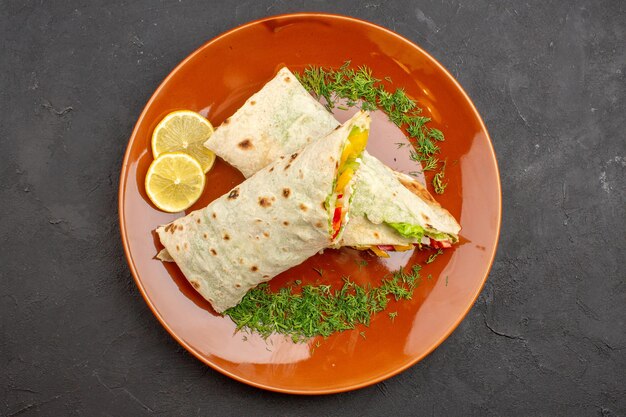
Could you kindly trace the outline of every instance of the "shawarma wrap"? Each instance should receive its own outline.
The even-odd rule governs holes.
[[[350,212],[351,219],[337,246],[373,247],[376,253],[379,246],[397,246],[392,250],[408,250],[415,244],[421,244],[437,247],[439,243],[444,246],[458,241],[460,226],[449,212],[442,207],[418,181],[407,175],[393,171],[376,158],[365,152],[361,156],[362,164],[356,175],[355,190]]]
[[[246,179],[283,155],[289,154],[324,136],[341,124],[320,103],[313,99],[289,69],[283,67],[262,89],[247,99],[244,105],[222,123],[205,143],[207,147],[242,172]]]
[[[411,249],[415,245],[429,245],[435,247],[447,247],[458,240],[460,226],[449,212],[442,208],[421,184],[404,174],[395,173],[370,154],[363,158],[363,167],[358,173],[353,203],[358,210],[352,212],[340,245],[371,249],[380,256],[386,256],[385,251]],[[308,93],[287,68],[283,68],[261,90],[248,99],[244,105],[218,128],[204,145],[242,172],[246,177],[261,169],[274,159],[291,152],[322,136],[339,124],[329,112]]]
[[[176,263],[192,286],[220,313],[238,304],[249,289],[302,262],[322,249],[332,245],[341,238],[348,214],[355,181],[354,174],[358,172],[360,156],[366,146],[370,120],[368,113],[361,112],[328,135],[289,155],[283,156],[204,208],[156,229],[156,231],[166,251],[161,256],[169,255]]]

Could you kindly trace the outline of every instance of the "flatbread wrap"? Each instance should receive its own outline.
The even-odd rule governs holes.
[[[156,229],[156,231],[166,251],[179,267],[188,281],[220,313],[238,304],[248,290],[305,260],[319,251],[333,244],[341,238],[348,215],[355,178],[360,166],[360,157],[367,143],[370,119],[368,113],[360,112],[328,135],[289,155],[283,156],[204,208]]]
[[[370,249],[380,256],[387,256],[386,251],[408,250],[417,245],[426,245],[434,247],[447,247],[458,241],[460,226],[449,212],[441,207],[422,185],[407,175],[393,172],[373,156],[367,155],[363,160],[363,167],[358,174],[354,197],[356,212],[351,212],[351,216],[339,245]],[[242,172],[246,177],[261,169],[273,159],[292,152],[324,135],[324,131],[332,130],[339,124],[329,112],[308,93],[287,68],[282,68],[277,75],[220,126],[204,145]]]
[[[246,178],[268,165],[283,155],[290,154],[315,140],[325,136],[341,124],[320,103],[314,100],[289,69],[283,67],[262,89],[246,100],[245,104],[219,126],[204,145],[212,150],[230,164],[240,170]]]
[[[380,256],[386,256],[380,252],[391,250],[409,250],[416,244],[437,247],[444,247],[458,241],[460,226],[449,212],[442,207],[422,185],[411,176],[393,171],[367,152],[362,152],[362,164],[356,175],[355,190],[350,212],[350,220],[337,246],[349,246],[371,249]]]

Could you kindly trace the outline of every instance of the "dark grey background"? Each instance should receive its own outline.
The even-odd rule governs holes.
[[[562,2],[476,1],[247,1],[238,3],[199,1],[56,1],[24,2],[0,0],[0,24],[0,416],[285,415],[339,415],[626,416],[626,105],[625,3],[621,1]],[[397,377],[360,391],[325,397],[300,397],[268,393],[228,379],[187,354],[158,324],[136,289],[123,256],[118,229],[117,196],[120,164],[132,127],[154,89],[178,62],[207,40],[232,27],[263,16],[296,11],[326,11],[356,16],[386,26],[419,44],[450,69],[476,103],[492,135],[501,170],[504,217],[499,249],[492,273],[474,308],[452,336],[425,360]]]

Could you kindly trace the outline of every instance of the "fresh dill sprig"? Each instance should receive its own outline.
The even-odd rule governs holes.
[[[430,128],[429,131],[428,135],[429,137],[430,138],[437,141],[444,141],[444,137],[443,133],[439,130],[434,128]]]
[[[439,159],[433,156],[424,156],[424,154],[420,154],[413,150],[410,153],[410,159],[422,163],[422,172],[436,169]]]
[[[427,171],[436,169],[439,159],[432,156],[427,158],[424,162],[425,162],[423,166],[423,171]]]
[[[426,157],[431,156],[439,152],[439,148],[430,138],[426,137],[421,138],[417,139],[417,147],[418,151]]]
[[[392,312],[388,313],[388,314],[392,322],[396,321],[395,320],[395,317],[397,317],[398,313],[396,312]]]
[[[365,260],[355,260],[355,262],[358,266],[359,268],[359,270],[360,272],[363,267],[368,265],[368,262]]]
[[[296,342],[316,336],[327,337],[335,332],[353,329],[359,325],[369,326],[372,315],[385,309],[391,299],[411,299],[413,292],[420,280],[420,266],[416,265],[407,271],[400,269],[394,272],[390,278],[383,279],[381,285],[376,287],[358,285],[347,277],[343,277],[343,284],[340,289],[332,290],[330,285],[303,285],[298,293],[291,286],[282,288],[276,292],[272,292],[267,284],[261,284],[247,293],[238,305],[227,310],[224,314],[229,316],[235,323],[238,330],[254,331],[266,337],[273,333],[288,335]]]
[[[433,178],[432,182],[434,189],[437,194],[443,194],[448,184],[447,181],[444,181],[445,174],[445,170],[446,162],[444,161],[442,166],[439,172],[436,173]]]
[[[443,172],[445,165],[435,156],[441,151],[436,143],[444,140],[444,135],[440,130],[426,126],[431,119],[421,115],[422,110],[418,107],[416,101],[410,98],[401,87],[392,92],[387,90],[383,81],[373,76],[372,70],[366,66],[360,66],[355,69],[350,66],[351,62],[347,60],[339,69],[310,66],[301,73],[295,73],[298,79],[306,89],[314,94],[318,99],[323,97],[326,102],[326,106],[329,111],[334,108],[336,99],[345,100],[345,104],[350,107],[358,105],[364,110],[375,110],[379,108],[385,112],[390,120],[399,127],[405,129],[414,147],[411,158],[417,162],[425,163],[424,171],[439,170],[433,179],[433,184],[436,192],[440,194],[444,192],[446,186],[443,182]],[[384,81],[391,83],[391,77],[384,77]],[[337,107],[342,109],[346,107],[341,105]]]
[[[432,263],[437,257],[439,255],[443,254],[443,250],[441,249],[437,249],[439,250],[435,253],[431,254],[425,263],[428,264]]]

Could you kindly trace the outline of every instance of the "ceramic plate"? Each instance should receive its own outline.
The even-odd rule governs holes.
[[[381,381],[410,367],[438,346],[455,328],[471,308],[485,281],[495,254],[501,218],[501,192],[496,161],[486,128],[472,102],[451,75],[436,61],[416,45],[383,27],[348,17],[323,14],[294,14],[267,18],[240,26],[206,43],[177,66],[156,91],[141,114],[130,139],[122,168],[119,195],[121,234],[130,269],[143,296],[159,321],[182,346],[209,366],[241,382],[276,391],[305,394],[331,393],[351,390]],[[462,224],[461,243],[422,269],[422,281],[411,301],[391,302],[386,311],[374,316],[370,326],[296,344],[279,335],[266,339],[236,331],[232,321],[215,313],[207,302],[193,290],[174,264],[164,264],[154,258],[160,246],[152,230],[182,215],[156,211],[144,193],[144,177],[151,161],[150,140],[154,127],[167,113],[181,108],[198,111],[217,126],[285,65],[297,72],[309,65],[338,67],[346,61],[370,67],[378,78],[391,77],[394,87],[401,87],[424,108],[424,114],[432,119],[430,125],[445,132],[441,155],[447,159],[446,176],[450,183],[439,200]],[[339,284],[345,274],[360,283],[379,281],[386,273],[417,262],[423,264],[430,251],[400,252],[385,260],[352,249],[328,250],[270,281],[274,289],[300,278],[305,283]],[[408,158],[408,148],[395,145],[404,138],[384,117],[374,117],[368,150],[393,168],[405,171],[417,168]],[[188,212],[201,208],[242,181],[242,174],[218,158],[213,169],[207,175],[207,186],[202,198]],[[387,312],[399,313],[392,322]],[[313,268],[324,269],[322,277]]]

